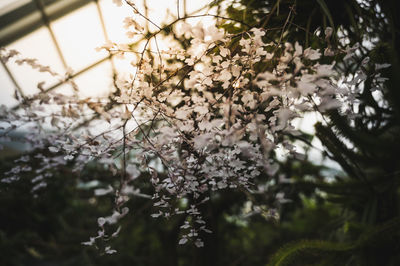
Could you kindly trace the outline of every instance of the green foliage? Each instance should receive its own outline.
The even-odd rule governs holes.
[[[380,265],[395,265],[399,258],[393,257],[388,258],[382,257],[382,252],[387,253],[388,249],[395,253],[399,252],[399,247],[396,242],[399,235],[400,218],[395,218],[383,224],[376,226],[360,235],[360,237],[355,242],[334,242],[315,240],[303,240],[294,242],[286,245],[279,250],[270,261],[269,265],[279,266],[288,265],[309,265],[312,261],[312,264],[325,265],[343,265],[351,261],[352,265],[373,265],[372,261],[368,261],[367,257],[378,263],[385,261],[388,263]]]
[[[344,174],[325,176],[318,167],[309,173],[300,169],[309,169],[308,162],[300,166],[290,160],[283,164],[281,168],[285,174],[292,177],[295,182],[288,195],[294,202],[282,208],[282,217],[287,217],[285,213],[293,208],[303,208],[308,201],[317,199],[321,207],[326,208],[332,204],[340,212],[326,221],[331,225],[324,229],[325,235],[309,240],[310,236],[284,245],[270,260],[270,265],[396,265],[400,263],[398,253],[399,189],[400,165],[398,153],[400,149],[400,118],[399,114],[400,100],[398,87],[400,83],[399,71],[400,25],[396,12],[399,8],[399,1],[332,1],[328,0],[302,1],[256,1],[238,0],[245,8],[240,13],[234,12],[229,13],[235,17],[249,18],[245,21],[271,30],[286,25],[282,31],[283,41],[294,41],[323,50],[327,45],[325,40],[316,33],[329,25],[342,35],[331,40],[330,45],[338,49],[343,49],[348,45],[360,43],[359,57],[337,66],[337,70],[343,73],[353,73],[355,65],[360,65],[363,58],[368,55],[371,61],[363,67],[370,76],[375,70],[375,64],[390,63],[391,67],[383,71],[382,75],[388,78],[380,95],[374,92],[374,85],[372,77],[362,84],[355,84],[360,90],[358,113],[354,118],[335,111],[330,112],[324,123],[315,124],[316,137],[322,142],[325,156],[339,164]],[[269,32],[276,41],[280,38],[279,33]],[[302,201],[298,198],[299,193],[304,196]],[[302,141],[309,145],[311,140]],[[259,10],[269,10],[265,14]]]

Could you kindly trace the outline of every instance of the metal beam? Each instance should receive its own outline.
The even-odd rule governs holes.
[[[47,15],[45,11],[43,3],[42,4],[41,0],[33,0],[36,4],[38,9],[41,14],[42,18],[42,20],[47,28],[51,36],[52,41],[55,46],[59,57],[65,69],[69,68],[68,67],[64,56],[58,43],[54,33],[50,25],[50,20]]]
[[[97,10],[101,24],[102,29],[104,37],[106,41],[110,41],[107,30],[106,29],[104,18],[99,2],[99,0],[92,0],[95,2],[97,9]],[[111,58],[110,60],[112,67],[112,68],[114,75],[116,72],[116,68],[113,60]],[[110,53],[109,54],[110,56]]]
[[[109,56],[102,59],[79,71],[73,74],[70,78],[71,79],[72,79],[86,72],[96,66],[111,59],[111,56]],[[44,91],[45,93],[48,92],[52,91],[61,85],[66,83],[68,81],[61,81],[56,84],[52,86],[45,90]],[[12,108],[12,110],[16,110],[23,106],[23,104],[18,104]],[[32,101],[34,99],[26,99],[25,103],[28,103]]]
[[[0,60],[1,63],[8,75],[14,85],[16,89],[21,95],[21,97],[25,99],[25,95],[21,88],[12,74],[6,64],[6,63],[3,62],[3,60]]]
[[[44,25],[40,14],[37,10],[36,3],[30,1],[30,2],[19,7],[4,14],[0,15],[0,46],[5,46],[34,31]],[[51,22],[85,5],[93,1],[91,0],[44,0],[43,3],[47,16]]]

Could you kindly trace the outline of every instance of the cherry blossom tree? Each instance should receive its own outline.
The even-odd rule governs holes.
[[[359,84],[372,77],[378,91],[385,80],[378,73],[389,64],[376,65],[376,71],[368,76],[362,68],[369,62],[367,56],[359,68],[346,76],[335,70],[336,65],[351,59],[358,46],[338,50],[329,45],[333,30],[330,26],[325,28],[320,38],[327,43],[325,51],[283,41],[287,23],[277,28],[258,28],[219,14],[179,15],[167,25],[157,25],[140,11],[133,1],[124,1],[133,13],[124,20],[127,35],[133,39],[138,37],[143,45],[139,51],[134,44],[120,44],[108,42],[97,49],[108,51],[112,56],[136,55],[132,63],[136,71],[117,76],[114,90],[106,97],[81,98],[80,90],[71,77],[72,70],[64,74],[57,73],[34,59],[24,58],[23,51],[0,49],[1,60],[31,67],[55,77],[71,86],[72,92],[68,94],[43,89],[43,83],[36,84],[40,92],[30,97],[16,95],[21,103],[13,108],[1,107],[0,112],[3,139],[18,129],[27,132],[24,139],[35,148],[49,151],[36,154],[34,158],[24,155],[0,182],[17,182],[21,173],[33,170],[29,163],[34,159],[42,161],[33,180],[32,194],[43,188],[53,169],[68,164],[72,165],[76,172],[82,171],[88,163],[94,161],[114,172],[115,178],[106,186],[93,192],[98,198],[111,193],[115,195],[115,206],[108,217],[98,217],[98,235],[90,238],[84,245],[96,245],[101,241],[106,242],[119,234],[118,221],[131,214],[125,203],[134,197],[144,197],[153,202],[155,210],[151,217],[168,218],[175,215],[184,216],[179,244],[192,243],[199,248],[204,245],[200,234],[212,233],[199,208],[220,190],[240,190],[251,199],[253,194],[269,193],[267,184],[272,176],[280,173],[276,153],[302,161],[304,155],[293,140],[302,133],[292,122],[308,113],[317,112],[323,124],[326,112],[335,110],[346,116],[356,116],[354,109]],[[154,189],[151,195],[143,193],[135,183],[143,173]],[[273,208],[254,205],[253,211],[274,219],[279,219]],[[244,30],[239,33],[226,32],[222,26],[228,21],[239,23]],[[193,19],[215,17],[215,25],[204,26],[201,21],[193,25]],[[159,50],[158,40],[162,37],[172,41],[169,49]],[[110,245],[104,245],[104,252],[108,254],[116,252]],[[146,30],[145,23],[153,25],[154,31]],[[284,201],[284,194],[279,194],[275,201]],[[270,33],[279,34],[279,39],[269,37]],[[323,64],[321,58],[329,58],[328,63]],[[123,1],[113,0],[115,4],[122,5]]]

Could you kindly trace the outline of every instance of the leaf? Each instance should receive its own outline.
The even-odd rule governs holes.
[[[106,223],[106,219],[102,217],[100,217],[100,219],[99,217],[97,221],[99,226],[101,227]]]
[[[111,186],[110,184],[106,189],[100,188],[95,190],[94,192],[95,196],[101,196],[106,195],[114,191],[114,190]]]
[[[188,239],[187,238],[184,238],[180,239],[180,240],[178,244],[181,245],[182,245],[188,242]]]
[[[51,146],[48,148],[50,152],[55,153],[57,153],[59,150],[57,147]]]
[[[112,254],[118,252],[115,250],[110,248],[112,247],[108,246],[105,248],[105,253],[108,254]]]
[[[200,248],[203,247],[204,247],[204,242],[199,239],[198,238],[195,242],[196,247]]]

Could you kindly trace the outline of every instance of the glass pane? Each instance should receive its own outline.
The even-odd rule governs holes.
[[[110,61],[108,60],[96,66],[84,73],[80,75],[74,79],[79,88],[79,94],[82,98],[93,97],[107,97],[110,92],[112,91],[113,87],[112,69]]]
[[[12,81],[2,64],[0,64],[0,82],[1,86],[0,91],[0,105],[3,104],[7,106],[12,106],[17,104],[19,102],[12,96],[14,95],[15,87]]]
[[[124,74],[124,75],[129,73],[131,74],[135,74],[136,72],[136,67],[133,66],[136,65],[139,60],[137,55],[135,54],[130,53],[126,53],[123,58],[119,57],[116,57],[116,56],[111,59],[113,60],[116,70],[116,72],[119,74]],[[131,63],[132,61],[133,63],[133,64]]]
[[[65,71],[62,64],[47,28],[43,27],[14,42],[7,46],[7,48],[19,51],[24,58],[36,58],[40,64],[45,66],[49,66],[53,71],[63,75]],[[45,81],[44,89],[58,83],[58,78],[53,77],[48,73],[42,73],[25,64],[21,65],[18,65],[10,61],[7,66],[26,95],[30,95],[38,92],[37,85],[40,81]]]
[[[1,0],[0,3],[0,13],[1,15],[16,9],[21,6],[31,1],[29,0]]]
[[[123,7],[119,7],[111,1],[103,0],[99,2],[105,23],[106,28],[108,36],[112,42],[119,43],[128,43],[133,41],[127,37],[125,33],[126,31],[123,26],[124,26],[123,20],[127,17],[132,15],[132,10],[128,6],[124,5]]]
[[[98,52],[94,49],[105,43],[105,39],[101,27],[100,21],[95,4],[91,3],[53,22],[51,26],[55,34],[57,40],[63,53],[67,63],[73,70],[78,71],[103,58],[108,55],[105,51]]]

